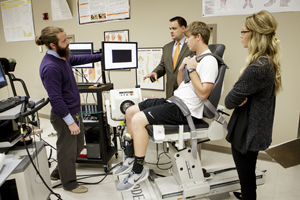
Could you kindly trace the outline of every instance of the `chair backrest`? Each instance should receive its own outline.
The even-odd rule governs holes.
[[[215,108],[217,108],[220,98],[223,84],[226,68],[228,68],[224,62],[217,59],[218,61],[218,65],[219,69],[218,70],[218,74],[214,85],[210,95],[208,98],[209,101],[213,104]],[[225,45],[221,44],[210,44],[208,46],[212,53],[213,53],[222,58],[225,50]],[[203,116],[210,119],[214,117],[214,115],[205,105],[204,107]]]

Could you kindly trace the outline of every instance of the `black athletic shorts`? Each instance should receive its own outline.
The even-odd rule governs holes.
[[[187,120],[185,116],[183,114],[180,109],[176,104],[168,102],[167,99],[163,98],[157,98],[155,99],[148,99],[144,101],[143,101],[138,104],[140,111],[143,111],[146,116],[148,120],[149,124],[158,124],[167,125],[165,124],[174,125],[187,124]],[[194,118],[193,116],[193,120],[195,124],[196,123],[201,119]]]

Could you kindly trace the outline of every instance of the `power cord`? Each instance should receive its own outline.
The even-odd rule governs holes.
[[[157,162],[155,163],[146,162],[147,164],[152,165],[156,165],[157,168],[161,170],[168,170],[172,168],[173,166],[172,164],[171,166],[167,168],[163,168],[159,167],[160,165],[162,165],[160,166],[169,164],[173,163],[171,161],[166,163],[159,163],[161,155],[165,154],[169,159],[171,159],[168,155],[167,153],[169,152],[165,151],[164,146],[164,142],[163,144],[163,152],[160,153],[157,157]]]
[[[110,72],[111,71],[107,71],[107,75],[109,76],[107,76],[109,80],[109,83],[111,83]]]
[[[85,79],[88,84],[90,82],[88,80],[83,73],[78,71],[78,70],[79,69],[75,68],[72,69],[75,69],[76,73],[77,71],[77,76],[79,74],[81,77]]]
[[[104,178],[99,181],[95,183],[81,182],[77,182],[79,183],[89,185],[98,184],[102,182],[107,176],[107,175],[111,175],[110,171],[114,169],[116,167],[120,165],[122,163],[118,163],[118,164],[111,168],[107,173],[103,174],[99,174],[85,175],[78,175],[77,177],[83,176],[83,177],[76,180],[80,180],[93,177],[98,176],[105,176]],[[49,146],[51,147],[50,151],[50,155],[48,159],[48,162],[52,163],[53,162],[57,162],[57,160],[53,158],[51,158],[52,154],[52,149],[57,150],[57,149],[52,146],[44,140],[40,138],[46,145],[44,146]],[[61,182],[60,184],[54,186],[51,188],[56,188],[60,186],[62,186]],[[52,159],[52,162],[49,161]]]
[[[51,145],[43,139],[38,135],[37,135],[44,144],[44,146],[49,146],[50,148],[50,154],[48,158],[48,164],[50,169],[52,162],[57,162],[57,160],[50,157],[52,157],[52,149],[56,150],[56,148]]]
[[[121,162],[117,164],[111,168],[110,169],[109,171],[103,174],[98,174],[82,175],[77,175],[77,177],[83,177],[81,178],[77,178],[76,181],[94,177],[100,176],[104,176],[100,181],[92,183],[90,182],[77,182],[84,185],[96,185],[102,182],[108,175],[112,175],[112,172],[111,171],[118,166],[122,164],[122,162]],[[52,187],[53,189],[62,186],[62,183],[60,183]]]
[[[47,184],[41,175],[33,161],[33,160],[29,152],[28,147],[26,143],[24,134],[23,133],[23,128],[21,125],[21,133],[24,145],[29,158],[35,170],[44,184],[51,193],[51,194],[55,195],[58,199],[58,200],[62,200],[61,196],[60,195],[60,194],[54,192]],[[36,153],[36,158],[38,155],[36,151]],[[34,141],[35,143],[35,147],[36,145],[36,141]],[[37,152],[37,149],[36,150]]]
[[[52,149],[57,150],[57,149],[43,139],[41,138],[39,139],[42,141],[44,141],[42,142],[46,145],[44,146],[49,146],[51,149],[52,151]],[[39,135],[36,136],[41,137]]]

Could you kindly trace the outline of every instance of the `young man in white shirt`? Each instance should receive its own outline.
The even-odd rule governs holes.
[[[197,64],[196,57],[206,53],[211,53],[208,47],[208,43],[210,35],[210,29],[204,22],[192,22],[185,30],[186,38],[185,42],[191,51],[195,51],[197,56],[191,57],[186,57],[180,66],[178,73],[177,81],[179,86],[177,90],[175,90],[174,95],[181,99],[187,106],[190,109],[192,117],[195,122],[203,117],[203,107],[204,105],[202,101],[208,98],[211,92],[218,73],[218,64],[216,59],[212,56],[206,56]],[[149,124],[172,124],[176,125],[181,124],[187,124],[187,120],[178,106],[164,98],[159,99],[149,99],[138,104],[130,107],[126,110],[126,115],[127,131],[133,140],[134,148],[134,157],[126,157],[122,165],[116,172],[118,175],[131,171],[126,178],[117,185],[117,189],[120,191],[125,191],[132,190],[134,186],[148,177],[148,172],[144,169],[143,165],[148,143],[148,133],[145,127]],[[191,81],[188,83],[184,83],[183,78],[183,72],[186,65]]]

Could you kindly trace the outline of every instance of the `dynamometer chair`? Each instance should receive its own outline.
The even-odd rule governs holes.
[[[186,199],[204,196],[210,193],[210,185],[206,180],[203,173],[198,153],[197,152],[197,140],[202,139],[200,140],[207,139],[201,142],[212,140],[221,140],[224,136],[224,131],[227,127],[227,124],[223,116],[224,112],[221,110],[217,110],[218,105],[222,91],[224,77],[226,69],[228,68],[222,59],[225,48],[224,44],[213,44],[208,47],[214,54],[218,61],[218,75],[211,93],[208,99],[203,102],[205,103],[203,117],[211,120],[210,124],[202,119],[193,128],[193,124],[189,123],[188,125],[147,125],[147,130],[155,143],[169,142],[173,142],[173,148],[170,148],[170,153],[173,167],[172,168],[172,176],[154,179],[154,181],[159,191],[159,195],[163,198],[167,198],[170,196],[177,195],[182,196]],[[184,116],[189,116],[190,114],[189,110],[182,109]],[[190,147],[185,146],[187,140],[190,140]]]

